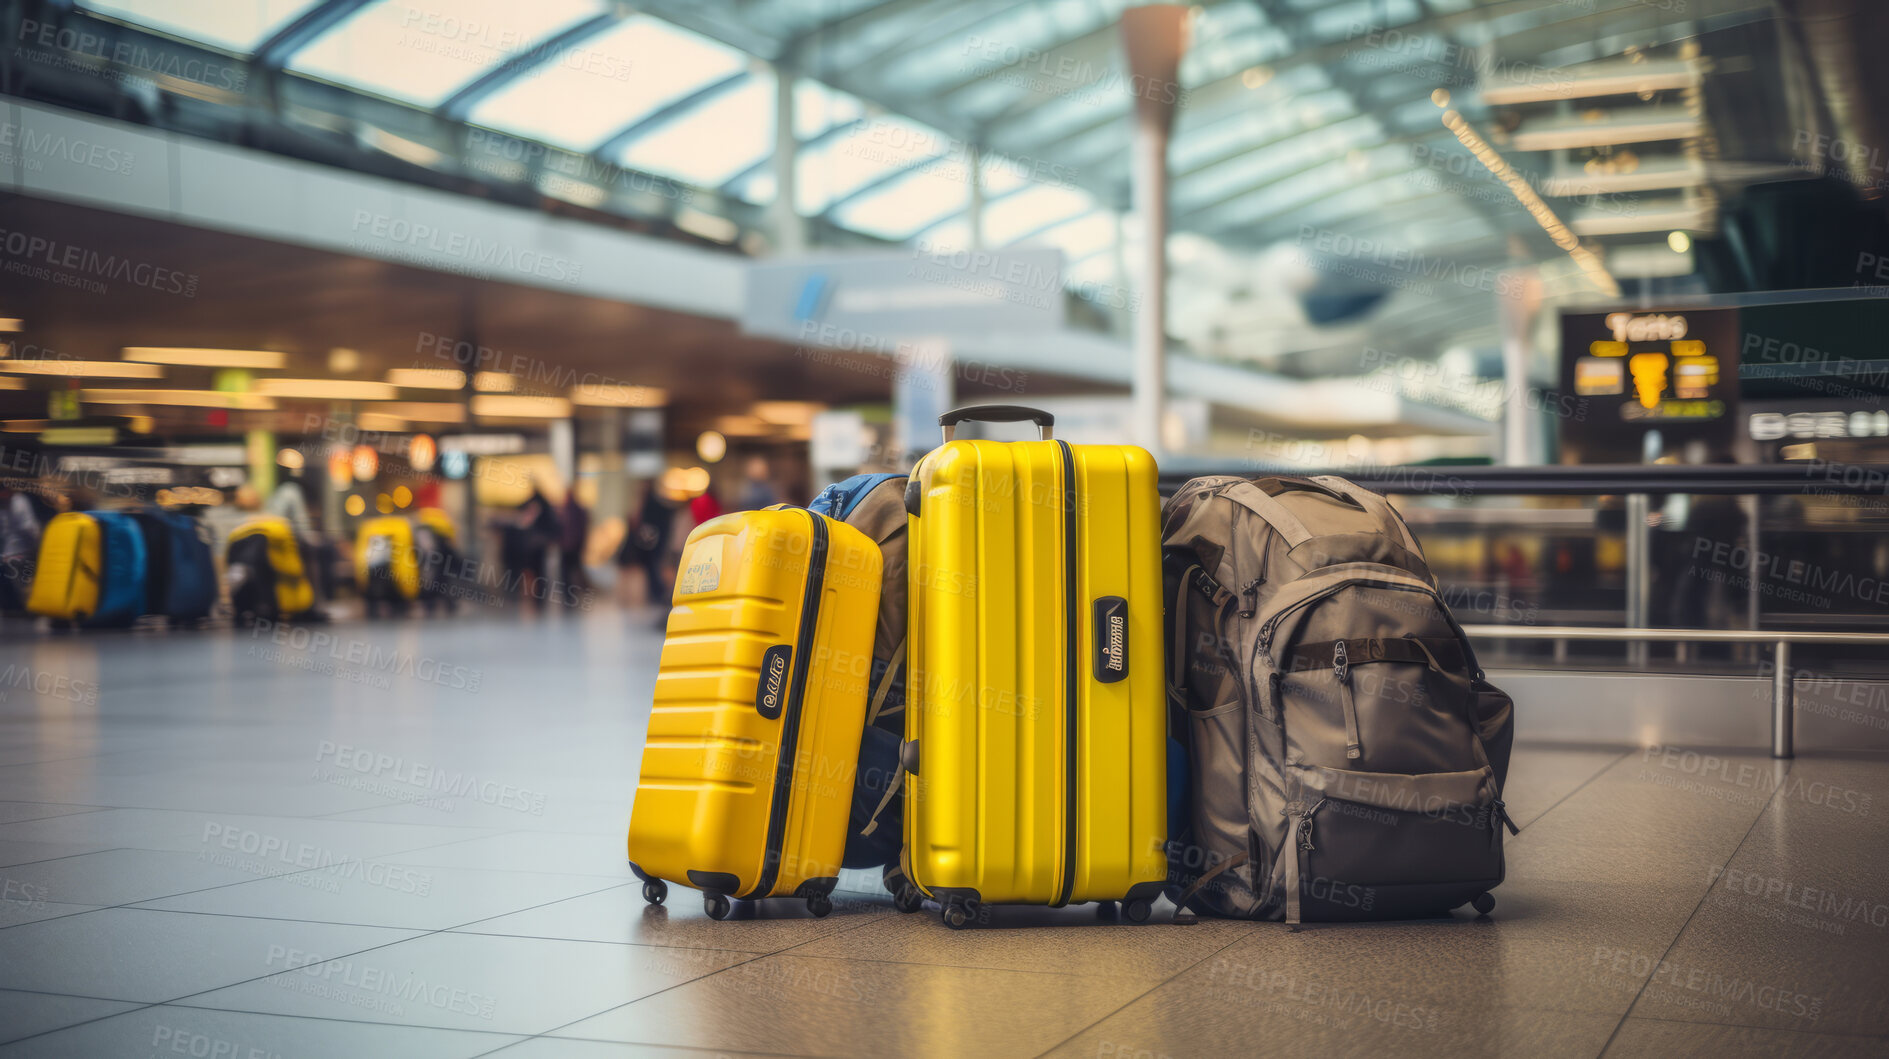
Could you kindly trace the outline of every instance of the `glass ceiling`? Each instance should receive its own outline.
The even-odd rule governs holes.
[[[439,0],[386,0],[372,4],[296,54],[288,69],[428,109],[439,106],[457,89],[514,56],[526,53],[552,36],[604,11],[600,0],[453,0],[450,17],[441,16]]]
[[[95,13],[246,56],[265,44],[283,52],[286,71],[761,204],[773,201],[775,60],[786,53],[795,69],[796,211],[875,238],[968,245],[970,143],[981,145],[982,243],[1058,246],[1088,275],[1113,270],[1128,197],[1132,98],[1117,26],[1126,0],[647,0],[634,10],[610,0],[77,0]],[[1504,2],[1501,20],[1471,20],[1477,0],[1204,0],[1195,7],[1170,153],[1173,227],[1248,253],[1291,238],[1306,220],[1337,222],[1404,204],[1423,213],[1413,233],[1442,246],[1483,240],[1494,246],[1533,223],[1500,197],[1457,194],[1418,179],[1413,146],[1457,150],[1429,96],[1440,75],[1422,66],[1465,46],[1565,22],[1572,34],[1599,9],[1634,10],[1634,0]],[[1399,50],[1363,47],[1359,27],[1398,29]],[[276,36],[306,17],[308,40]],[[1473,70],[1445,70],[1456,90]]]
[[[107,16],[242,55],[251,54],[270,34],[317,4],[317,0],[81,0],[80,6]]]

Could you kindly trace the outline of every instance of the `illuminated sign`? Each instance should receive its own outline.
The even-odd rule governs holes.
[[[1575,389],[1578,396],[1603,396],[1618,395],[1624,392],[1624,366],[1621,360],[1596,356],[1579,358],[1575,366]]]
[[[1782,413],[1778,412],[1763,412],[1750,414],[1748,421],[1749,436],[1758,442],[1785,439],[1889,437],[1889,410],[1843,412],[1827,411]]]
[[[1616,342],[1650,342],[1683,339],[1687,333],[1687,322],[1685,316],[1660,314],[1634,314],[1623,312],[1607,314],[1605,320]]]
[[[1635,392],[1641,406],[1648,409],[1657,408],[1666,387],[1668,359],[1664,353],[1641,353],[1633,356],[1629,363],[1634,382]]]

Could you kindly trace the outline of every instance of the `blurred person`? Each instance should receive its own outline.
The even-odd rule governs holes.
[[[711,490],[706,490],[690,500],[688,509],[692,523],[691,529],[723,514],[724,509]]]
[[[531,493],[500,526],[502,559],[509,573],[516,575],[525,606],[541,598],[542,581],[547,577],[548,553],[560,537],[559,519],[551,503],[534,478],[531,484]]]
[[[28,492],[6,488],[0,489],[0,543],[0,612],[14,612],[23,610],[30,590],[43,523],[41,514]]]
[[[772,480],[768,463],[765,457],[755,455],[747,461],[744,468],[745,480],[740,493],[737,510],[758,510],[780,502],[780,493]]]
[[[236,489],[228,502],[209,508],[202,513],[202,521],[213,537],[214,553],[220,556],[225,552],[230,535],[235,529],[261,514],[261,499],[252,485],[244,484]]]
[[[639,565],[645,574],[646,600],[651,607],[661,608],[664,623],[671,593],[668,582],[674,566],[668,561],[669,547],[680,508],[666,497],[655,479],[645,484],[643,501],[629,526],[616,555],[616,564],[619,568],[618,587],[619,602],[627,603],[626,579],[622,574]]]
[[[584,563],[585,548],[590,534],[590,514],[578,499],[575,488],[568,490],[560,510],[559,568],[574,603],[579,593],[588,593],[592,588]]]
[[[288,477],[279,483],[264,506],[264,511],[268,514],[287,518],[298,537],[314,532],[308,505],[300,483],[295,477]]]

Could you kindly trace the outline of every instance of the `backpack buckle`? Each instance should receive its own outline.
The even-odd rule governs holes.
[[[1348,657],[1348,648],[1345,640],[1341,639],[1335,642],[1333,650],[1334,658],[1333,666],[1336,679],[1341,684],[1348,683],[1348,673],[1350,665]]]

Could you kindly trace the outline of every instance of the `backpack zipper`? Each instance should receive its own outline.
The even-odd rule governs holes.
[[[1347,735],[1346,754],[1347,760],[1358,760],[1361,756],[1361,742],[1355,701],[1349,674],[1350,667],[1347,642],[1341,638],[1335,642],[1333,668],[1339,691]]]

